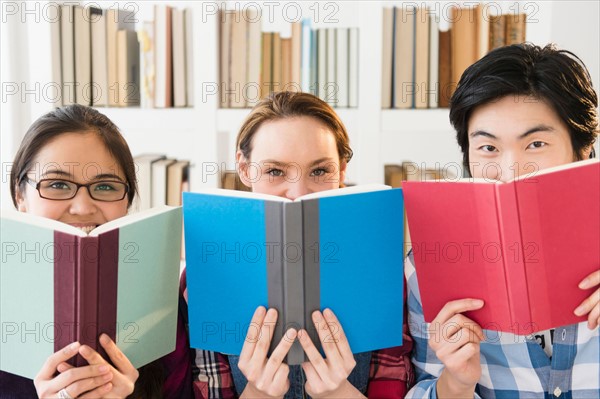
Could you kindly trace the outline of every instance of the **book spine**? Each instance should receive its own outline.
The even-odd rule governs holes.
[[[509,303],[509,309],[511,320],[511,330],[518,335],[530,334],[537,330],[533,327],[526,272],[523,256],[523,246],[519,217],[516,193],[516,187],[514,183],[496,185],[496,203],[500,242]]]
[[[318,335],[317,327],[312,321],[312,313],[317,310],[321,310],[321,297],[320,246],[319,205],[319,200],[302,201],[303,233],[303,256],[304,264],[303,271],[304,293],[304,312],[305,328],[317,349],[321,351],[321,341]]]
[[[303,223],[302,216],[302,203],[293,203],[283,204],[283,243],[282,247],[283,283],[284,296],[283,301],[283,316],[282,320],[284,337],[288,328],[302,329],[312,325],[311,319],[306,319],[304,302],[306,298],[303,262],[303,244],[302,227]],[[292,365],[300,364],[306,360],[305,355],[300,343],[296,339],[287,355],[287,364]]]
[[[273,246],[274,250],[267,258],[267,289],[268,307],[278,310],[278,320],[275,326],[269,353],[273,351],[283,336],[284,331],[282,326],[285,324],[284,305],[283,261],[283,210],[281,204],[267,201],[265,203],[265,219],[266,243]]]
[[[98,259],[99,255],[98,246],[98,237],[84,237],[78,238],[76,274],[76,314],[77,340],[80,344],[88,346],[97,351],[99,346],[98,341],[99,334],[97,313],[98,303]],[[81,356],[77,356],[76,362],[76,366],[83,366],[89,364]]]
[[[116,342],[116,335],[118,275],[119,253],[119,229],[106,232],[97,238],[98,250],[98,300],[96,305],[97,319],[97,330],[98,334],[106,333],[112,340]],[[111,359],[107,355],[102,346],[98,346],[98,352],[107,360]]]
[[[55,352],[60,350],[69,344],[77,340],[76,323],[77,323],[75,310],[77,306],[76,290],[77,266],[76,258],[77,254],[77,243],[74,236],[56,231],[54,233],[54,323],[55,327],[54,346]],[[72,358],[68,363],[75,364]]]

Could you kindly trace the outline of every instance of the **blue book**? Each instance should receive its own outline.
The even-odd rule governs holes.
[[[259,305],[276,308],[279,315],[272,342],[273,349],[288,328],[305,328],[318,348],[321,344],[310,314],[316,310],[331,309],[339,319],[353,352],[357,353],[401,345],[403,313],[403,198],[401,190],[379,185],[350,187],[310,194],[292,201],[274,196],[227,190],[212,190],[199,193],[184,193],[183,198],[191,347],[229,354],[240,354],[253,313]],[[297,340],[288,354],[287,364],[299,364],[306,358]]]

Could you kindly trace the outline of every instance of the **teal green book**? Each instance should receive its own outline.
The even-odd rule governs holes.
[[[105,355],[98,341],[99,334],[106,333],[111,337],[136,368],[140,367],[173,351],[175,347],[178,303],[182,217],[181,208],[164,206],[129,215],[99,226],[88,234],[75,227],[53,220],[19,212],[2,210],[1,220],[0,317],[2,332],[0,344],[0,370],[29,378],[35,376],[48,356],[75,340],[88,345]],[[72,365],[85,365],[85,360],[78,356],[72,360]]]

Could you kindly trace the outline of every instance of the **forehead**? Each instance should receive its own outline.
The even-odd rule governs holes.
[[[325,124],[314,118],[308,117],[292,117],[263,123],[256,132],[252,141],[252,150],[251,157],[256,160],[269,158],[289,162],[314,159],[325,157],[337,157],[337,146],[334,134]]]
[[[484,131],[495,134],[520,135],[533,126],[541,124],[552,127],[556,130],[567,130],[566,126],[552,107],[545,101],[541,99],[525,96],[517,96],[509,95],[492,102],[478,106],[472,113],[468,122],[468,129],[469,133],[476,131]]]
[[[122,169],[114,157],[100,138],[97,133],[93,132],[75,133],[67,132],[54,137],[43,145],[38,152],[35,158],[33,167],[38,170],[43,174],[45,171],[57,169],[69,172],[76,177],[80,177],[85,174],[90,177],[100,174],[112,173],[123,177]]]

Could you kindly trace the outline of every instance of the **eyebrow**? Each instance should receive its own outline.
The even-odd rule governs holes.
[[[525,132],[519,135],[518,139],[520,140],[525,138],[535,133],[540,132],[553,132],[556,130],[552,127],[547,125],[540,124],[531,128]],[[473,132],[469,135],[472,139],[473,138],[480,136],[486,137],[497,140],[498,137],[488,132],[482,130],[478,130]]]
[[[282,162],[270,159],[269,159],[261,161],[264,164],[272,164],[279,167],[285,167],[294,162],[286,163],[288,162]],[[328,157],[325,157],[318,159],[310,163],[309,166],[310,167],[317,165],[324,162],[334,162],[336,161],[332,158]]]
[[[112,179],[117,180],[123,182],[122,178],[117,175],[109,173],[105,174],[100,174],[88,180],[95,180]],[[65,171],[56,169],[47,170],[45,174],[46,176],[51,174],[73,179],[74,177],[73,175]]]

